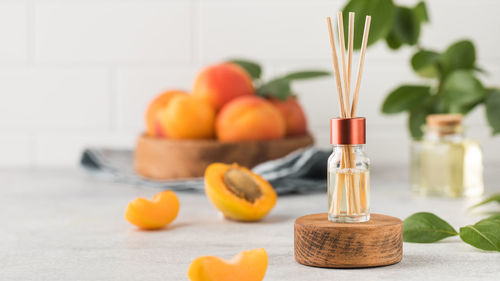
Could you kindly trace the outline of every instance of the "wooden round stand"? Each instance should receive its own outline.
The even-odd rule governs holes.
[[[296,261],[304,265],[319,267],[338,268],[356,268],[389,265],[400,262],[402,258],[402,221],[394,217],[378,214],[371,214],[370,221],[362,223],[334,223],[329,221],[325,213],[302,216],[296,219],[294,227],[294,253]]]

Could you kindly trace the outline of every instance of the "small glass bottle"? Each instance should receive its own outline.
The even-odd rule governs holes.
[[[435,114],[427,116],[423,139],[419,141],[413,141],[411,147],[411,172],[410,179],[413,192],[420,195],[429,196],[462,197],[478,196],[482,194],[484,190],[483,181],[483,174],[482,153],[479,142],[472,140],[466,138],[462,124],[462,116],[458,114]]]
[[[370,161],[365,152],[365,118],[359,117],[355,118],[331,118],[331,143],[333,146],[333,151],[328,160],[328,178],[327,182],[328,194],[328,219],[333,222],[347,223],[354,222],[364,222],[370,220],[369,203],[369,171]]]

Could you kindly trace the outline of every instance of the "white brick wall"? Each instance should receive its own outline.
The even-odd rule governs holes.
[[[0,0],[0,166],[23,165],[49,166],[54,165],[75,165],[83,148],[90,145],[133,147],[136,136],[143,130],[143,113],[150,99],[163,90],[171,88],[190,89],[194,76],[203,65],[236,56],[259,60],[265,65],[266,77],[297,68],[318,68],[331,69],[329,48],[324,18],[335,13],[345,2],[337,0],[258,0],[254,1],[232,0]],[[411,53],[408,49],[393,53],[381,43],[368,50],[359,113],[368,117],[369,152],[374,162],[407,162],[408,135],[405,126],[405,116],[385,116],[380,114],[381,101],[388,91],[403,82],[419,82],[408,66],[408,58]],[[423,46],[439,48],[461,38],[473,38],[478,48],[480,64],[491,73],[484,80],[500,87],[500,16],[500,2],[493,0],[427,0],[432,22],[423,29]],[[308,113],[310,126],[320,145],[328,144],[328,119],[337,113],[334,80],[326,79],[299,83],[295,87]],[[488,161],[498,161],[500,153],[497,148],[500,138],[491,138],[485,122],[483,109],[479,109],[467,118],[471,135],[482,140]]]

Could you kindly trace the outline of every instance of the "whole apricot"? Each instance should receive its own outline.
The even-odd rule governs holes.
[[[284,119],[278,109],[265,99],[255,96],[245,96],[236,99],[227,104],[219,113],[216,122],[216,130],[217,138],[222,141],[235,141],[264,140],[279,139],[284,137],[286,128]]]
[[[205,139],[214,137],[215,110],[209,104],[198,98],[188,95],[180,95],[175,97],[169,102],[168,106],[160,110],[157,115],[160,133],[170,139]]]
[[[307,122],[305,114],[301,106],[298,101],[295,97],[291,97],[284,101],[273,99],[272,98],[271,102],[280,112],[285,120],[286,128],[286,136],[298,136],[303,135],[307,133]]]
[[[167,106],[173,97],[180,95],[187,95],[188,93],[184,91],[180,90],[169,90],[162,93],[153,99],[149,105],[147,109],[145,117],[146,125],[146,132],[148,136],[156,137],[160,136],[158,130],[157,115],[159,111]]]
[[[204,100],[214,107],[218,111],[227,103],[236,98],[242,96],[250,96],[255,94],[255,90],[250,76],[244,69],[237,65],[232,63],[221,63],[223,64],[213,65],[206,68],[196,77],[193,89],[193,95]]]
[[[151,201],[144,198],[138,198],[128,204],[125,216],[130,223],[142,229],[151,230],[163,228],[174,220],[177,216],[180,206],[179,201],[175,193],[169,190],[161,192],[155,195]]]
[[[268,256],[265,250],[261,248],[241,252],[230,260],[227,261],[215,256],[204,256],[196,258],[190,265],[188,272],[188,276],[191,281],[260,281],[264,279],[268,264]]]

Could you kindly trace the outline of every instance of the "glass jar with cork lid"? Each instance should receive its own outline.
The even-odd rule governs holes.
[[[462,125],[462,115],[456,114],[433,114],[426,117],[426,125],[423,127],[424,135],[422,140],[413,141],[411,147],[411,169],[410,178],[412,189],[416,194],[427,196],[462,197],[467,197],[478,196],[482,194],[484,189],[483,182],[483,173],[482,152],[479,142],[465,137],[465,129]]]

